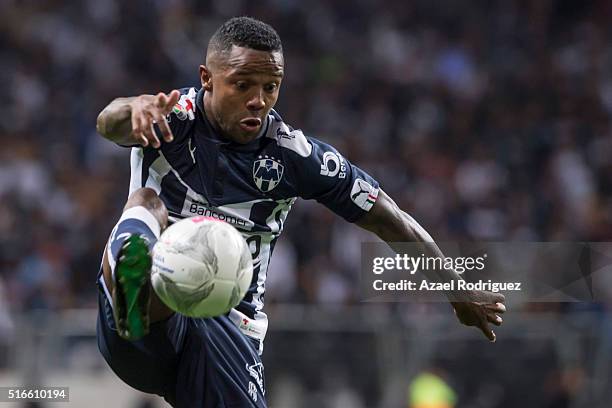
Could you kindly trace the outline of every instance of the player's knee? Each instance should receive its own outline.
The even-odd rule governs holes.
[[[141,188],[133,192],[129,197],[124,207],[123,211],[133,207],[140,206],[145,207],[150,212],[151,212],[158,221],[163,229],[165,229],[168,223],[168,215],[167,208],[154,190],[150,188]]]

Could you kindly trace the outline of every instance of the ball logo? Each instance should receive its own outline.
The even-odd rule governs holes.
[[[204,216],[193,216],[195,217],[191,217],[190,219],[192,222],[197,223],[209,220],[210,221],[221,221],[217,219],[212,217]]]
[[[273,157],[271,157],[267,156],[259,156],[259,160],[255,160],[253,167],[253,178],[256,185],[261,192],[268,192],[274,189],[280,182],[282,178],[284,170],[284,166],[278,160]]]
[[[344,159],[341,155],[335,153],[330,151],[328,151],[323,154],[321,167],[320,174],[324,176],[333,177],[337,176],[342,179],[346,177],[346,167]]]

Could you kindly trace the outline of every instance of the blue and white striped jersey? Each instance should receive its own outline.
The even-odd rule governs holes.
[[[173,143],[163,143],[160,149],[132,147],[130,193],[141,187],[150,187],[156,191],[168,209],[171,221],[191,216],[202,215],[226,221],[242,232],[252,252],[254,267],[253,281],[243,301],[230,313],[230,317],[245,334],[263,340],[267,327],[267,316],[262,312],[267,270],[275,243],[283,229],[284,222],[293,204],[298,197],[317,200],[350,222],[354,222],[372,207],[378,195],[378,183],[369,175],[349,162],[334,148],[287,125],[276,112],[272,111],[264,122],[260,136],[248,144],[239,144],[223,138],[214,131],[204,114],[202,89],[186,88],[181,90],[180,100],[168,117],[174,137]]]

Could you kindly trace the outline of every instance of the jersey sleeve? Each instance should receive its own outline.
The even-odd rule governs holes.
[[[304,136],[311,148],[308,156],[300,158],[293,163],[293,169],[296,180],[297,192],[299,196],[305,199],[314,199],[345,219],[350,222],[354,222],[371,209],[377,199],[379,191],[379,183],[366,172],[350,162],[332,146],[314,138]]]

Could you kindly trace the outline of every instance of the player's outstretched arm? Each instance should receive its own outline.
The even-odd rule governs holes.
[[[409,215],[400,209],[396,204],[387,194],[380,190],[377,201],[367,214],[362,217],[356,224],[363,228],[372,232],[388,243],[401,242],[410,242],[425,243],[422,247],[424,254],[429,257],[444,257],[442,252],[435,243],[431,236]],[[490,341],[495,341],[495,335],[489,324],[501,325],[503,319],[498,315],[506,311],[504,304],[505,299],[502,294],[483,291],[469,291],[460,293],[461,298],[457,298],[458,294],[454,293],[448,293],[449,299],[460,322],[466,325],[478,327]],[[423,271],[431,280],[446,282],[463,279],[455,271],[444,269],[433,271]]]
[[[154,124],[157,124],[164,140],[169,142],[174,139],[166,117],[180,98],[179,90],[174,90],[168,94],[162,93],[155,95],[143,95],[125,98],[118,98],[114,100],[99,113],[97,120],[97,130],[103,137],[121,145],[139,145],[146,146],[150,145],[156,148],[160,147],[160,142],[155,132]]]

